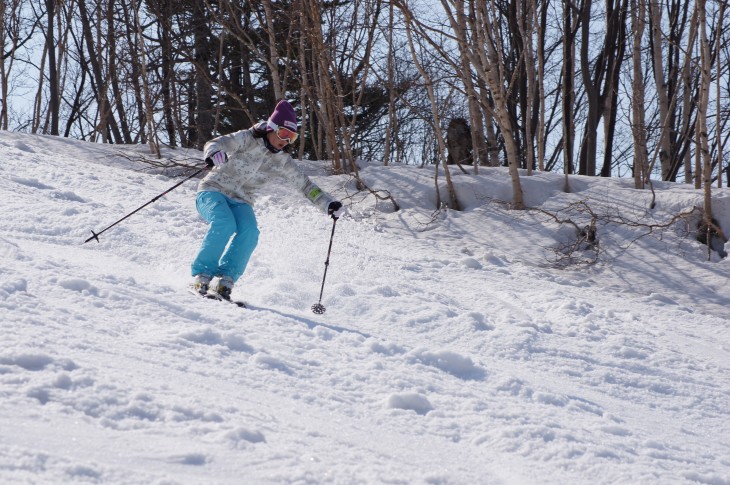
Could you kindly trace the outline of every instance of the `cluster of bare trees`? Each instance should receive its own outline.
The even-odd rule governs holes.
[[[634,177],[637,188],[646,187],[652,177],[695,184],[698,188],[721,182],[729,164],[723,159],[730,132],[730,29],[725,0],[397,0],[153,0],[5,0],[0,3],[0,81],[1,85],[0,128],[52,134],[105,142],[198,147],[213,135],[240,129],[266,117],[277,98],[293,99],[300,112],[303,140],[297,148],[299,156],[330,160],[337,171],[356,156],[391,163],[442,163],[450,185],[444,130],[453,117],[468,120],[475,173],[482,166],[507,165],[514,180],[515,207],[522,207],[519,171],[545,170],[573,174]],[[459,207],[455,194],[449,204]]]

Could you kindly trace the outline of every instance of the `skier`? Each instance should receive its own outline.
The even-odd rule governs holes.
[[[192,263],[193,287],[200,294],[215,298],[229,300],[235,282],[241,277],[258,242],[259,232],[253,206],[257,191],[269,181],[276,172],[282,174],[293,187],[301,191],[310,201],[324,210],[334,219],[339,218],[345,210],[340,202],[322,190],[303,173],[285,149],[298,138],[296,113],[288,101],[280,100],[268,120],[261,122],[248,129],[215,138],[207,142],[204,148],[204,158],[211,170],[200,182],[196,198],[196,210],[210,225],[196,257]]]

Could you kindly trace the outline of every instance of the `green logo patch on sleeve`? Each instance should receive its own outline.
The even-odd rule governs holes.
[[[313,186],[309,191],[307,195],[308,198],[312,201],[314,201],[321,195],[322,191],[319,187],[315,186]]]

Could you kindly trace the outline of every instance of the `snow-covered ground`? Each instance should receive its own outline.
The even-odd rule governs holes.
[[[562,192],[564,177],[554,173],[522,178],[527,204],[545,211],[511,211],[499,201],[510,201],[510,184],[506,170],[482,168],[478,177],[451,172],[465,211],[434,211],[433,168],[364,166],[361,177],[374,189],[390,191],[403,209],[397,212],[356,190],[348,176],[329,176],[316,163],[306,165],[316,181],[349,204],[351,214],[337,223],[323,298],[326,314],[316,316],[309,308],[318,301],[332,222],[284,185],[271,187],[256,207],[262,233],[258,250],[233,295],[252,304],[249,310],[193,297],[187,291],[190,263],[207,228],[193,208],[196,182],[191,180],[86,245],[84,240],[181,180],[142,170],[146,148],[99,145],[59,138],[0,132],[0,483],[223,484],[260,483],[607,484],[730,483],[730,260],[708,255],[682,222],[657,227],[701,202],[702,194],[684,185],[656,184],[657,208],[649,210],[650,192],[633,190],[631,180],[570,177],[571,193]],[[550,213],[584,226],[588,208],[597,216],[599,247],[596,265],[568,264],[557,248],[574,240],[572,225],[555,223]],[[714,211],[725,231],[730,233],[730,191],[715,189]],[[178,151],[167,156],[197,161],[200,153]],[[576,262],[596,256],[591,250],[573,252]]]

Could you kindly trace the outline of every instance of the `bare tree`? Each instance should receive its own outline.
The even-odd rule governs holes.
[[[480,49],[477,55],[481,62],[481,74],[485,79],[490,89],[494,103],[494,111],[505,145],[506,156],[513,188],[513,208],[520,210],[525,208],[523,194],[519,174],[520,159],[517,144],[513,133],[512,122],[509,116],[507,91],[508,83],[502,68],[504,62],[499,55],[502,51],[501,40],[497,29],[498,19],[493,0],[488,3],[479,3],[476,9],[476,24],[471,26],[477,33],[477,44]]]
[[[388,109],[388,119],[385,140],[383,165],[388,166],[390,161],[392,140],[397,135],[397,121],[395,104],[396,102],[396,93],[394,87],[395,70],[394,61],[394,22],[395,14],[393,2],[389,2],[388,9],[388,19],[387,40],[388,44],[387,71],[387,80],[389,100]]]
[[[8,112],[7,108],[8,100],[8,80],[9,72],[12,68],[12,56],[8,68],[5,63],[6,35],[6,15],[10,16],[12,10],[8,9],[8,5],[5,1],[0,4],[0,97],[0,104],[0,129],[8,130]]]
[[[659,157],[661,168],[662,179],[666,181],[669,177],[671,160],[670,155],[671,149],[669,135],[669,130],[664,128],[668,122],[670,110],[670,99],[668,94],[667,83],[664,77],[664,62],[662,50],[664,43],[661,27],[662,23],[662,11],[659,3],[654,0],[648,1],[648,8],[650,19],[651,38],[652,40],[653,68],[656,90],[658,97],[659,114],[661,123],[659,143]]]
[[[645,26],[646,5],[644,0],[631,0],[631,18],[633,35],[632,56],[633,77],[632,84],[632,132],[634,143],[634,161],[633,165],[635,188],[639,189],[644,188],[648,178],[648,158],[646,142],[645,105],[645,90],[642,57],[642,42]]]
[[[711,80],[711,70],[712,62],[706,30],[706,14],[705,10],[706,0],[697,0],[695,8],[698,15],[699,31],[700,65],[700,82],[698,112],[698,151],[701,155],[704,193],[704,216],[706,227],[712,227],[712,196],[711,192],[712,182],[712,171],[711,158],[709,150],[707,120],[707,111],[709,104],[709,95]],[[708,238],[708,246],[711,238]]]
[[[110,86],[108,70],[105,74],[103,63],[104,59],[103,55],[104,49],[100,40],[106,36],[102,33],[102,6],[100,0],[93,2],[78,2],[78,9],[81,21],[82,35],[88,55],[88,58],[80,58],[81,68],[90,72],[92,88],[96,96],[98,120],[95,130],[105,142],[112,142],[112,132],[115,140],[120,141],[122,137],[114,118],[108,96]],[[93,21],[88,10],[89,3],[94,9],[97,18]]]
[[[194,140],[196,148],[202,149],[204,145],[212,136],[213,131],[212,98],[212,88],[209,73],[211,58],[209,40],[210,42],[210,30],[208,26],[208,11],[205,4],[205,0],[193,0],[193,23],[192,27],[194,40],[194,64],[195,72],[194,77],[195,81],[194,100],[194,121],[195,125]]]
[[[309,108],[314,115],[322,134],[323,153],[325,157],[331,153],[334,172],[340,172],[342,168],[340,160],[342,153],[338,148],[336,117],[335,111],[339,108],[331,76],[335,74],[329,69],[332,65],[331,50],[325,45],[321,22],[322,14],[319,3],[313,0],[303,0],[302,3],[304,11],[301,19],[303,27],[302,31],[310,47],[311,56],[308,60],[311,64],[311,84],[314,88],[310,101]],[[322,103],[318,108],[316,103]]]
[[[455,4],[455,21],[452,21],[452,27],[458,40],[458,44],[461,67],[461,74],[460,78],[464,85],[469,110],[472,150],[474,161],[474,175],[478,174],[479,165],[487,165],[488,150],[484,133],[484,120],[480,103],[480,96],[477,90],[477,86],[472,77],[473,70],[467,46],[471,43],[468,34],[468,24],[463,0],[457,0]],[[470,4],[469,15],[474,16],[474,11]]]
[[[657,150],[662,180],[676,180],[677,174],[684,164],[686,171],[694,172],[695,185],[701,185],[701,170],[693,170],[689,164],[690,151],[696,150],[697,105],[699,92],[700,73],[687,59],[691,57],[697,28],[697,12],[694,2],[683,2],[676,0],[665,3],[654,1],[649,2],[649,17],[651,32],[649,37],[652,56],[652,66],[655,82],[657,121],[655,129],[658,133]]]
[[[719,31],[716,35],[716,47],[715,52],[716,58],[715,65],[717,66],[716,87],[716,135],[717,167],[718,173],[717,180],[718,188],[723,187],[723,180],[722,173],[726,170],[723,166],[723,147],[724,141],[721,135],[723,123],[722,115],[721,94],[721,90],[722,64],[721,59],[723,33]],[[725,25],[725,11],[727,3],[722,1],[718,15],[718,25]]]
[[[16,62],[19,50],[33,39],[36,28],[40,21],[39,17],[29,19],[24,17],[26,0],[3,0],[0,4],[0,102],[0,129],[5,130],[9,129],[9,97],[11,89],[10,77]]]
[[[419,52],[417,52],[413,38],[413,18],[412,13],[407,6],[399,2],[399,7],[405,16],[406,24],[406,33],[409,47],[414,64],[421,74],[426,88],[427,94],[431,104],[431,113],[434,117],[433,124],[436,135],[436,139],[438,148],[437,154],[439,163],[436,164],[436,175],[435,180],[436,184],[437,206],[440,195],[438,181],[438,166],[439,164],[443,167],[449,196],[449,207],[455,210],[461,210],[461,208],[446,160],[446,148],[444,142],[444,137],[440,127],[441,123],[432,79],[419,60]]]
[[[571,0],[563,0],[563,55],[564,59],[561,82],[562,102],[563,152],[565,180],[565,190],[570,191],[567,175],[574,172],[574,160],[573,151],[575,137],[574,110],[575,95],[574,86],[575,40],[579,17],[575,13]]]
[[[604,129],[604,158],[602,167],[600,171],[600,177],[610,177],[612,173],[616,129],[618,113],[618,104],[621,82],[621,72],[628,40],[627,18],[629,9],[628,0],[617,0],[615,4],[607,3],[606,17],[607,29],[603,55],[603,63],[606,71],[604,84],[600,97]]]
[[[144,103],[146,114],[146,118],[149,136],[148,143],[150,148],[150,152],[156,154],[158,158],[161,158],[159,143],[157,142],[156,131],[154,125],[154,116],[152,102],[148,83],[148,79],[145,43],[138,11],[136,0],[131,0],[131,6],[134,13],[134,20],[136,28],[140,59],[139,63],[141,68],[143,90],[144,94]]]
[[[54,25],[56,14],[56,0],[46,0],[47,25],[46,26],[46,51],[48,55],[49,91],[49,114],[51,119],[50,134],[58,136],[59,132],[59,79],[57,67],[56,48]]]
[[[546,82],[545,78],[546,68],[546,46],[545,48],[547,24],[546,23],[549,1],[542,1],[540,5],[540,9],[537,8],[537,0],[533,0],[533,5],[532,10],[535,15],[535,22],[537,37],[537,76],[538,80],[537,84],[538,106],[539,111],[537,129],[537,161],[539,171],[545,171],[546,131],[547,133],[545,113],[546,109]]]
[[[537,122],[533,118],[536,89],[536,74],[534,52],[533,48],[534,36],[534,20],[535,14],[533,10],[537,6],[531,1],[517,2],[518,12],[518,24],[521,38],[522,36],[523,50],[522,58],[526,75],[526,101],[523,116],[524,120],[526,155],[526,166],[528,175],[531,175],[535,165],[534,142],[534,128]]]
[[[160,93],[162,100],[163,125],[167,134],[168,146],[177,147],[177,127],[181,124],[174,108],[176,103],[175,94],[175,85],[178,81],[175,77],[175,61],[174,56],[172,20],[173,14],[173,0],[156,0],[158,1],[147,2],[156,20],[158,41],[160,50]],[[132,78],[137,79],[138,75]]]
[[[282,99],[285,89],[284,83],[279,75],[279,57],[277,49],[276,38],[276,32],[274,28],[273,8],[271,0],[263,0],[262,3],[264,8],[266,31],[268,35],[269,45],[269,53],[268,64],[272,80],[272,85],[274,92],[275,99]]]
[[[455,40],[461,43],[459,52],[467,56],[477,78],[484,86],[483,92],[489,91],[491,103],[482,96],[482,108],[491,114],[497,122],[504,144],[507,162],[513,184],[514,206],[517,210],[524,208],[523,195],[519,178],[520,154],[510,107],[509,94],[512,89],[503,69],[504,61],[501,56],[504,51],[498,26],[499,16],[494,2],[487,4],[470,0],[469,10],[473,15],[463,16],[458,13],[464,9],[464,2],[456,2],[453,7],[444,0],[442,4],[454,31],[469,31],[472,35],[458,34]],[[463,63],[457,59],[451,59],[446,49],[427,36],[431,30],[415,19],[405,2],[398,2],[399,7],[407,17],[406,26],[419,26],[419,36],[436,49],[446,59],[457,73]],[[423,69],[419,68],[426,81],[426,90],[432,105],[432,115],[436,118],[433,123],[438,127],[437,108],[433,91],[433,84],[429,84],[430,77]],[[442,142],[440,128],[437,132],[440,151]],[[472,75],[471,70],[462,73],[461,77]],[[461,80],[465,86],[470,82]],[[407,29],[407,34],[412,35],[411,30]],[[414,44],[409,36],[409,43]],[[414,55],[414,62],[418,60]]]

